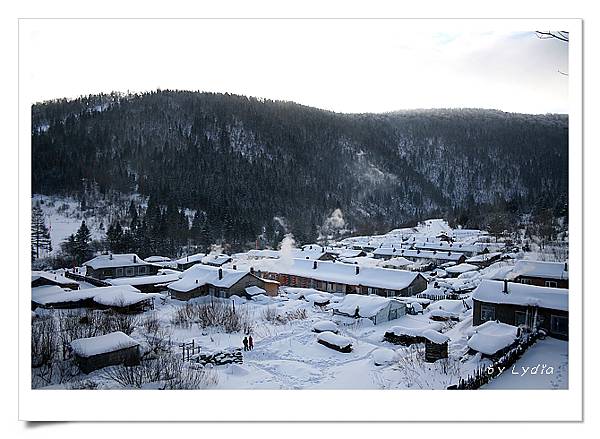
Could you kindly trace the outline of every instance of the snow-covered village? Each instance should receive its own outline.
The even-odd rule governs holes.
[[[577,381],[578,319],[569,320],[569,308],[578,315],[581,229],[577,202],[568,203],[577,188],[568,169],[578,163],[569,139],[577,138],[578,121],[570,119],[568,32],[522,31],[475,32],[426,30],[406,31],[397,22],[382,20],[368,30],[361,21],[313,21],[308,29],[293,20],[274,28],[268,19],[242,31],[226,20],[213,29],[186,22],[175,27],[202,37],[165,40],[176,33],[159,31],[161,46],[173,59],[143,67],[143,59],[158,59],[154,49],[132,61],[143,45],[127,46],[131,32],[118,40],[123,60],[104,60],[81,71],[79,63],[61,78],[84,80],[84,87],[35,94],[23,106],[30,117],[31,163],[29,198],[31,209],[31,389],[38,403],[53,390],[369,389],[374,390],[436,390],[555,389],[572,391]],[[120,84],[88,81],[87,76],[102,66],[120,66],[117,77],[138,73]],[[62,63],[51,60],[28,75],[41,81]],[[29,311],[29,291],[21,292],[20,321]],[[202,41],[202,57],[193,57],[196,41]],[[191,59],[209,60],[198,66],[179,64]],[[189,81],[170,80],[189,73]],[[569,274],[574,292],[569,302]],[[72,399],[90,392],[68,393]],[[63,38],[51,47],[65,47]],[[257,81],[266,87],[247,87]]]
[[[39,231],[31,278],[32,354],[32,388],[38,389],[568,389],[568,235],[544,243],[537,239],[518,239],[507,233],[451,226],[445,219],[431,219],[376,235],[322,236],[314,243],[300,243],[288,232],[276,248],[256,248],[236,253],[214,244],[197,253],[145,256],[93,248],[90,244],[106,238],[98,219],[88,218],[89,230],[79,212],[68,218],[69,203],[37,195],[33,200]],[[83,245],[89,258],[78,264],[50,267],[61,241],[63,251]],[[327,221],[345,232],[342,212],[334,212]]]

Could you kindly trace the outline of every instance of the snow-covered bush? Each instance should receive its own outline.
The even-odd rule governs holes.
[[[203,328],[212,327],[220,327],[229,333],[243,331],[247,333],[251,332],[253,326],[251,317],[248,308],[241,306],[234,308],[228,304],[221,301],[216,301],[209,303],[188,303],[184,306],[177,309],[171,320],[174,325],[186,327],[196,324]]]
[[[171,331],[163,326],[155,313],[151,313],[147,318],[143,320],[142,325],[144,332],[144,338],[148,347],[148,352],[154,354],[158,354],[164,351],[167,351],[170,344]]]
[[[101,374],[102,378],[116,383],[122,387],[135,388],[141,388],[146,385],[151,384],[156,384],[160,390],[166,390],[200,389],[216,385],[218,382],[218,377],[212,370],[203,368],[196,368],[179,358],[172,355],[164,355],[152,360],[142,361],[139,365],[133,366],[114,366],[105,368]]]
[[[264,320],[272,324],[282,325],[294,320],[305,320],[308,315],[306,309],[297,309],[293,311],[289,311],[282,314],[278,312],[275,308],[268,307],[263,310],[262,317]]]

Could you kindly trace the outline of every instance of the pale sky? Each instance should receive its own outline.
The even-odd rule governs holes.
[[[568,113],[568,77],[557,71],[568,72],[568,44],[554,40],[539,40],[534,33],[535,29],[486,29],[480,20],[476,26],[436,25],[436,21],[351,20],[22,20],[20,24],[21,90],[33,101],[111,91],[134,92],[160,89],[178,89],[223,92],[294,101],[302,104],[340,112],[382,112],[406,109],[474,107],[526,113]]]

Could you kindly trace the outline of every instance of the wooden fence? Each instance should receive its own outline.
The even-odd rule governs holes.
[[[469,376],[465,379],[461,378],[457,384],[449,386],[447,390],[475,390],[486,384],[491,380],[510,368],[523,354],[527,349],[537,341],[538,335],[534,332],[523,336],[522,340],[513,348],[497,360],[491,365],[484,368],[482,367],[476,370],[473,376]]]

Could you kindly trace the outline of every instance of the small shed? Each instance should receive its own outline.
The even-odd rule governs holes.
[[[71,346],[74,356],[74,360],[82,372],[87,374],[95,370],[114,365],[124,364],[130,366],[139,364],[140,356],[139,343],[134,339],[119,331],[96,337],[78,339],[71,341]]]
[[[428,329],[422,332],[422,336],[425,340],[425,361],[431,363],[441,359],[448,358],[448,345],[449,337],[431,329]]]
[[[335,315],[339,315],[358,318],[369,318],[374,324],[378,324],[399,318],[406,314],[406,303],[391,299],[375,295],[368,295],[347,294],[341,302],[329,305]]]

